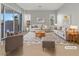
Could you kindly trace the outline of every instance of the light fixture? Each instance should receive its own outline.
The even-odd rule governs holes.
[[[41,8],[43,6],[39,5],[38,7]]]

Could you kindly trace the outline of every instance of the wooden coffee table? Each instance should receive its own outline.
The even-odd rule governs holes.
[[[43,38],[41,37],[45,37],[45,32],[41,31],[37,31],[39,32],[35,32],[36,37]]]

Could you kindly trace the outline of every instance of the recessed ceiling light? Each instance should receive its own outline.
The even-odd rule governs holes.
[[[42,8],[44,6],[39,5],[38,8]]]

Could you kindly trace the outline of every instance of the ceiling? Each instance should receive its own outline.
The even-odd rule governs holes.
[[[56,10],[61,7],[64,3],[18,3],[16,4],[25,10]]]

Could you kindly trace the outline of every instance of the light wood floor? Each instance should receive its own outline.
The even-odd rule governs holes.
[[[10,54],[8,55],[13,56],[13,55],[18,56],[79,56],[79,50],[79,46],[76,47],[78,47],[75,51],[75,49],[65,49],[64,47],[65,45],[60,44],[59,46],[57,43],[56,48],[53,52],[53,50],[46,50],[46,48],[43,52],[42,46],[40,44],[38,45],[30,44],[32,45],[25,44],[24,45],[23,49],[21,48],[18,50],[14,51]]]
[[[26,42],[24,42],[24,44],[23,44],[23,48],[21,47],[18,49],[14,51],[11,54],[9,54],[9,56],[14,56],[15,55],[15,56],[79,56],[79,45],[74,43],[69,43],[69,42],[66,42],[61,44],[61,43],[56,43],[55,47],[56,46],[55,50],[53,51],[53,50],[48,50],[46,49],[43,51],[42,44],[32,44],[32,43],[30,44]],[[5,52],[3,46],[0,45],[0,48],[2,48],[0,49],[0,55],[5,55]],[[65,46],[76,46],[77,47],[77,49],[65,49]],[[48,34],[48,35],[51,35],[51,34]],[[53,34],[53,33],[52,33]],[[56,36],[55,36],[56,37]],[[53,38],[52,39],[53,39]],[[63,41],[63,40],[62,40]]]

